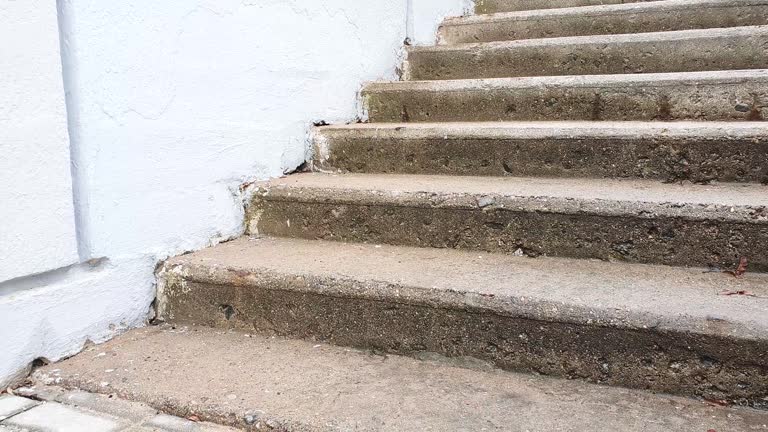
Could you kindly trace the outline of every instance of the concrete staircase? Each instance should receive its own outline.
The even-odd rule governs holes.
[[[247,237],[168,261],[159,273],[158,314],[169,326],[134,332],[84,355],[37,372],[38,381],[100,392],[113,391],[172,412],[254,430],[638,430],[765,430],[768,404],[768,137],[768,0],[672,0],[626,3],[621,0],[479,0],[476,15],[446,20],[437,47],[409,47],[402,81],[367,84],[361,92],[369,123],[318,127],[314,134],[314,171],[259,184],[247,211]]]

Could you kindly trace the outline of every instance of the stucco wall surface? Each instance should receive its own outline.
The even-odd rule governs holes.
[[[76,132],[72,138],[82,172],[77,178],[87,255],[94,257],[154,251],[162,255],[199,247],[213,239],[237,235],[241,229],[239,185],[247,181],[277,176],[295,168],[305,160],[307,127],[313,121],[339,122],[354,119],[356,93],[363,81],[393,77],[404,35],[405,3],[396,1],[224,0],[165,2],[138,0],[117,3],[98,0],[64,0],[62,7],[66,76],[70,93],[70,112]]]
[[[474,0],[411,0],[409,4],[410,6],[409,19],[409,36],[413,43],[417,45],[434,45],[437,41],[437,30],[442,21],[447,17],[461,16],[471,13],[474,9]]]
[[[45,35],[56,36],[55,17],[57,5],[62,57],[52,56],[63,65],[63,87],[66,91],[66,114],[60,102],[56,116],[60,135],[69,130],[73,191],[55,190],[50,196],[73,198],[80,263],[41,275],[33,275],[0,285],[0,339],[6,349],[0,351],[0,386],[20,375],[35,358],[55,360],[79,351],[87,341],[101,342],[128,328],[146,324],[154,297],[154,267],[162,259],[240,235],[243,230],[243,184],[292,171],[308,158],[308,129],[313,122],[353,122],[358,112],[357,94],[364,81],[395,78],[406,36],[419,43],[432,42],[434,27],[443,15],[460,15],[466,1],[400,0],[202,0],[159,2],[154,0],[101,1],[97,0],[36,0],[37,8],[47,11]],[[76,261],[71,214],[66,232],[63,228],[45,229],[53,237],[69,232],[68,252],[58,266]],[[31,66],[0,63],[0,75],[11,73],[23,76],[33,73]],[[36,45],[40,36],[35,32],[21,39],[22,45]],[[0,0],[0,14],[11,5],[24,1]],[[54,70],[54,65],[35,65],[34,70]],[[8,211],[0,207],[0,219],[7,220]],[[5,116],[18,123],[20,115]]]
[[[0,282],[73,264],[78,261],[75,230],[69,159],[69,148],[55,4],[54,0],[30,0],[20,1],[0,0],[0,95],[3,99],[0,108]]]

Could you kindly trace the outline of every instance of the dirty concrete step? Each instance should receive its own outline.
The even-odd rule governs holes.
[[[768,67],[768,26],[747,26],[716,29],[613,35],[586,36],[468,44],[409,47],[404,69],[406,80],[436,80],[511,77],[670,72],[707,71],[742,69],[758,69]]]
[[[475,13],[480,14],[488,14],[506,12],[522,11],[544,9],[550,9],[576,7],[613,4],[632,3],[639,1],[654,1],[652,0],[476,0],[475,5]]]
[[[133,331],[58,364],[47,366],[34,374],[38,382],[57,380],[65,387],[101,393],[115,393],[177,415],[190,416],[248,430],[311,431],[479,431],[486,430],[525,431],[668,432],[758,430],[768,421],[766,412],[745,408],[725,408],[690,399],[543,377],[503,372],[478,365],[468,368],[438,357],[420,360],[392,355],[388,356],[320,344],[197,327],[174,329],[164,326]]]
[[[726,273],[705,273],[701,270],[566,259],[520,257],[464,251],[272,238],[242,238],[235,241],[168,261],[160,272],[160,317],[177,326],[195,324],[314,340],[382,352],[418,356],[425,352],[479,359],[506,370],[524,371],[588,381],[768,407],[768,303],[768,274],[752,273],[738,279]],[[721,295],[740,291],[748,292],[758,297]]]
[[[571,76],[500,78],[465,80],[378,82],[367,84],[362,90],[363,104],[370,122],[400,122],[578,120],[764,120],[768,112],[768,69],[750,70],[664,73]]]
[[[446,248],[471,249],[495,252],[625,261],[683,266],[716,266],[734,269],[742,257],[748,257],[751,270],[768,272],[768,188],[758,184],[681,185],[645,180],[573,179],[375,174],[354,174],[336,175],[308,173],[260,183],[247,212],[250,233],[290,237]]]
[[[448,18],[439,28],[439,42],[445,44],[488,42],[492,41],[606,34],[619,34],[760,25],[768,25],[768,0],[668,0],[662,1],[590,6],[556,9],[550,9]]]
[[[640,178],[674,181],[708,182],[713,181],[759,182],[768,183],[768,127],[759,122],[484,122],[480,123],[371,123],[319,127],[313,131],[314,168],[321,171],[334,172],[500,176],[622,178]]]

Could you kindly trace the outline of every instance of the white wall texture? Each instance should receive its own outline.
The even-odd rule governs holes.
[[[308,155],[307,131],[313,121],[341,122],[355,120],[358,89],[365,80],[394,79],[406,35],[419,43],[430,43],[441,16],[462,14],[466,0],[358,0],[199,0],[106,2],[102,0],[58,0],[58,20],[62,61],[73,168],[74,199],[80,264],[43,275],[35,275],[0,286],[0,339],[7,350],[0,349],[0,386],[38,357],[54,360],[79,351],[86,341],[101,342],[124,329],[144,324],[154,297],[154,267],[160,259],[242,234],[243,213],[242,183],[280,175],[299,166]],[[57,8],[52,0],[0,0],[1,29],[9,18],[2,15],[11,4],[32,2],[47,12],[45,34],[53,36],[50,20]],[[0,63],[0,75],[29,73],[27,63]],[[37,145],[37,141],[22,133],[13,147]],[[3,222],[12,215],[3,204],[0,215]],[[22,39],[25,45],[37,44],[38,35]],[[56,190],[51,196],[72,198],[72,194]],[[11,169],[11,176],[0,171],[0,181],[17,174]],[[32,190],[32,198],[38,206],[40,201]],[[50,53],[39,53],[51,62]],[[0,253],[14,253],[1,246]]]
[[[0,97],[0,181],[0,282],[76,263],[78,259],[72,200],[68,139],[55,4],[51,1],[41,0],[10,1],[0,0]]]

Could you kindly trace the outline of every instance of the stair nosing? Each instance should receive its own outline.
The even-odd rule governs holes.
[[[408,174],[331,174],[307,173],[255,184],[258,189],[255,200],[350,205],[456,209],[483,211],[503,211],[581,215],[586,214],[647,219],[666,217],[692,221],[708,221],[715,220],[754,224],[768,225],[768,189],[763,185],[752,183],[721,183],[710,185],[690,185],[664,184],[655,180],[570,178],[493,177]]]
[[[594,88],[635,85],[673,86],[678,85],[698,85],[722,82],[731,84],[735,83],[748,82],[752,80],[768,80],[768,68],[764,69],[750,69],[707,71],[628,74],[580,75],[489,78],[441,80],[387,81],[375,81],[366,83],[362,91],[363,95],[376,92],[425,90],[430,91],[452,92],[461,91],[481,91],[508,88],[543,87],[567,87]]]
[[[669,11],[682,10],[698,6],[704,6],[711,9],[716,8],[745,7],[761,5],[768,5],[768,0],[741,0],[737,3],[726,0],[663,0],[665,1],[627,3],[604,5],[581,6],[565,8],[545,9],[462,16],[445,19],[442,25],[453,27],[513,21],[543,20],[568,16],[577,16],[587,18],[597,16],[606,16],[639,13],[651,11]]]
[[[536,47],[540,48],[577,45],[612,44],[622,44],[652,42],[668,42],[685,41],[701,39],[716,39],[732,37],[744,37],[758,35],[768,35],[768,25],[760,25],[708,28],[704,29],[694,29],[632,33],[585,35],[541,38],[506,40],[484,42],[407,46],[406,50],[408,54],[453,52],[458,51],[475,51],[512,50],[517,48]]]
[[[418,137],[443,138],[486,138],[509,139],[523,137],[539,138],[558,137],[576,138],[581,137],[598,137],[635,138],[639,136],[688,137],[716,138],[720,137],[739,138],[759,138],[768,137],[768,127],[759,122],[750,121],[734,122],[712,121],[703,122],[689,121],[669,122],[647,121],[627,121],[623,122],[611,121],[500,121],[496,122],[374,123],[361,123],[330,125],[313,128],[314,133],[322,135],[327,133],[338,134],[350,133],[365,134],[374,137],[383,132],[397,134],[398,139],[408,139],[412,137],[411,133],[419,133]]]

